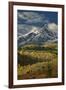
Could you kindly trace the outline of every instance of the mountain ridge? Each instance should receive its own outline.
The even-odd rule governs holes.
[[[58,36],[58,35],[57,31],[53,30],[55,31],[49,30],[49,29],[47,25],[45,25],[39,30],[38,30],[35,28],[28,33],[24,35],[19,36],[18,39],[18,46],[21,46],[26,44],[31,43],[41,44],[45,42],[57,40]]]

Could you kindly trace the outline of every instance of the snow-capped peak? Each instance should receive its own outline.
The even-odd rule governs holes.
[[[31,31],[32,32],[36,34],[40,33],[39,32],[35,26]]]

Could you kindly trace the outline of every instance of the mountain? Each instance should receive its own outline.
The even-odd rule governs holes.
[[[32,30],[28,33],[24,35],[22,35],[22,34],[18,36],[18,46],[24,45],[30,43],[42,44],[42,43],[50,41],[55,41],[56,43],[58,36],[58,34],[56,30],[51,31],[53,30],[49,30],[48,26],[46,25],[44,25],[40,30],[34,29]]]
[[[20,46],[26,44],[31,41],[32,41],[35,36],[38,35],[39,32],[36,30],[32,30],[32,31],[24,35],[18,36],[18,46]]]
[[[39,34],[35,36],[32,41],[36,43],[41,44],[50,40],[51,41],[57,39],[57,33],[58,32],[49,30],[47,26],[45,24],[41,29],[39,33],[37,33]]]

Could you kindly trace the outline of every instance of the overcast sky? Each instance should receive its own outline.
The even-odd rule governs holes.
[[[31,25],[33,29],[34,26],[35,27],[39,28],[42,27],[46,22],[48,25],[49,29],[57,29],[58,23],[58,13],[56,12],[40,11],[32,11],[22,10],[18,10],[17,13],[17,17],[18,31],[20,29],[21,30],[25,29],[26,31],[26,29],[30,31],[31,29]]]

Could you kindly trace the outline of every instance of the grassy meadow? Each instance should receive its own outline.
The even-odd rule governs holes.
[[[57,56],[58,52],[57,43],[47,43],[49,44],[41,45],[34,45],[36,44],[25,45],[19,48],[18,49],[18,67],[17,68],[18,72],[17,70],[18,75],[18,77],[17,75],[18,80],[27,79],[33,79],[48,78],[54,78],[58,76],[58,70],[57,72],[58,64],[58,54]]]

